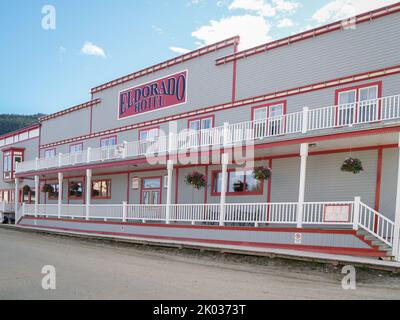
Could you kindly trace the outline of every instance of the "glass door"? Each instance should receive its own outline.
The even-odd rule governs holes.
[[[269,136],[274,136],[283,134],[283,120],[284,110],[283,105],[275,105],[269,107],[268,129],[269,133],[268,131]]]
[[[356,93],[355,89],[350,91],[342,92],[339,95],[339,99],[338,104],[339,102],[338,113],[338,125],[342,126],[345,125],[350,125],[354,123],[354,119],[356,103]]]
[[[359,99],[358,118],[358,122],[361,123],[376,121],[379,119],[379,113],[377,100],[378,96],[378,87],[373,87],[363,88],[359,90]]]

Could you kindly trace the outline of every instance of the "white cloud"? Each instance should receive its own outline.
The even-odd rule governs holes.
[[[269,35],[270,29],[270,24],[261,16],[244,15],[240,16],[232,16],[227,18],[223,18],[217,21],[212,19],[209,24],[201,27],[192,33],[192,36],[195,37],[200,45],[208,45],[228,38],[234,36],[239,35],[241,39],[240,49],[246,49],[269,41],[272,39]]]
[[[278,21],[277,27],[280,28],[286,28],[294,26],[294,24],[292,20],[288,18],[285,18]]]
[[[85,42],[81,50],[82,53],[86,55],[94,56],[98,56],[104,58],[106,58],[107,57],[104,50],[100,47],[97,46],[92,43],[87,41],[88,42]]]
[[[274,17],[277,13],[292,14],[296,11],[296,9],[300,7],[300,3],[295,1],[285,0],[272,0],[272,3],[265,0],[233,0],[233,2],[229,5],[229,9],[232,10],[240,9],[248,11],[254,12],[265,17]]]
[[[271,4],[267,3],[263,0],[234,0],[229,6],[229,10],[241,9],[249,11],[252,11],[263,16],[270,17],[275,16],[276,12],[276,11],[272,6]]]
[[[190,50],[183,48],[171,46],[172,47],[169,47],[170,50],[176,53],[181,54],[185,54],[189,52],[190,52]]]
[[[325,23],[329,21],[345,19],[358,14],[369,11],[392,4],[398,2],[398,0],[335,0],[330,2],[324,6],[314,13],[313,19],[321,23]]]
[[[275,5],[275,9],[279,12],[283,12],[289,14],[293,14],[301,5],[300,3],[295,1],[279,0],[273,0],[273,4]]]
[[[162,28],[155,25],[150,26],[152,27],[153,31],[154,31],[160,35],[162,35],[164,32]]]

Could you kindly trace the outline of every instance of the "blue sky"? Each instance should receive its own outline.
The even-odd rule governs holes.
[[[241,49],[257,45],[356,14],[396,2],[388,0],[176,0],[47,0],[8,0],[2,2],[0,17],[0,37],[2,45],[0,52],[0,113],[32,114],[37,113],[51,113],[90,100],[89,89],[95,86],[202,46],[239,34],[242,38]],[[41,11],[47,4],[55,8],[55,29],[45,30],[42,26],[42,19],[49,17]]]

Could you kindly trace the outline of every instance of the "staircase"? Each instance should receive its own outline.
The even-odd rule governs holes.
[[[394,256],[392,251],[392,247],[387,244],[373,235],[369,232],[364,230],[358,230],[357,233],[357,237],[372,247],[372,250],[370,251],[370,255],[377,258],[388,261],[392,261],[394,260]]]
[[[395,255],[393,251],[395,228],[394,222],[384,216],[378,212],[359,201],[356,205],[354,220],[358,222],[357,236],[372,247],[377,252],[381,254],[380,258],[383,260],[395,260]]]

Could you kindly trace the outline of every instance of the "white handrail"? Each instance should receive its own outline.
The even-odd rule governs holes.
[[[393,247],[393,239],[395,226],[393,221],[392,221],[373,209],[369,207],[363,203],[360,203],[360,207],[359,224],[362,228],[370,233],[380,240],[382,241],[391,247]]]

